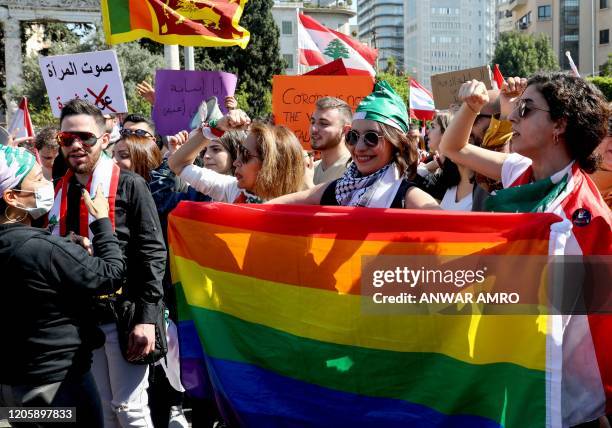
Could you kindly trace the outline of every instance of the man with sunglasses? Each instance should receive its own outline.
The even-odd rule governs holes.
[[[83,100],[72,100],[63,107],[60,119],[60,131],[57,138],[69,168],[67,173],[58,183],[54,205],[49,216],[49,222],[52,233],[64,236],[71,232],[84,236],[90,235],[89,224],[91,220],[83,210],[82,192],[100,184],[109,200],[111,222],[118,237],[127,267],[125,282],[120,294],[105,296],[92,302],[92,319],[106,335],[103,347],[95,350],[92,369],[101,397],[106,427],[152,426],[147,400],[148,366],[132,364],[124,358],[119,348],[116,321],[116,305],[126,300],[136,304],[135,325],[129,336],[126,359],[138,362],[155,348],[155,321],[162,308],[163,289],[162,284],[166,260],[166,250],[154,202],[143,178],[129,171],[121,171],[108,156],[103,153],[109,142],[109,135],[105,132],[105,121],[100,111],[94,106]]]
[[[348,104],[340,99],[332,97],[323,97],[316,102],[316,109],[311,118],[310,132],[312,149],[320,151],[322,158],[314,163],[314,172],[313,181],[314,185],[335,180],[343,175],[352,156],[344,144],[344,135],[350,127],[352,119],[352,112]]]

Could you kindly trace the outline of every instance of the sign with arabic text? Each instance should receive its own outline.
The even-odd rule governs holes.
[[[127,104],[124,89],[115,51],[111,50],[55,56],[40,57],[39,62],[54,117],[59,117],[64,104],[69,100],[77,98],[84,99],[97,106],[104,114],[119,113],[127,112]]]
[[[227,112],[224,101],[227,96],[234,94],[238,77],[232,73],[207,71],[159,70],[156,73],[155,85],[156,99],[153,111],[153,117],[157,132],[162,135],[173,135],[183,130],[191,130],[190,124],[202,102],[213,96],[217,98],[220,109],[223,113]],[[239,106],[240,109],[247,106]]]

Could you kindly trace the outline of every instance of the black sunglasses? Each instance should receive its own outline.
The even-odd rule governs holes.
[[[363,134],[364,143],[369,147],[373,148],[378,145],[380,140],[384,137],[373,131],[368,131]],[[362,135],[358,132],[352,129],[346,133],[346,140],[347,144],[353,146],[357,145]]]
[[[524,118],[530,111],[534,110],[538,110],[546,112],[550,112],[550,110],[540,108],[528,105],[527,101],[521,98],[518,102],[517,107],[518,113],[520,118]]]
[[[94,134],[90,132],[74,131],[71,132],[59,131],[56,137],[58,144],[63,147],[69,147],[77,140],[81,142],[87,146],[91,146],[95,145],[97,141],[101,136],[99,137]]]
[[[152,139],[156,139],[155,138],[152,134],[145,130],[141,129],[132,129],[122,128],[120,131],[120,136],[123,137],[134,136],[143,137],[147,137]]]
[[[261,157],[251,154],[248,150],[244,145],[240,144],[238,147],[237,159],[240,163],[245,164],[249,162],[252,158],[259,159]]]

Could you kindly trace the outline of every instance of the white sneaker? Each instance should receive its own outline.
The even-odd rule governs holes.
[[[170,409],[170,417],[168,425],[168,428],[189,428],[189,425],[183,411],[182,406],[172,406]]]

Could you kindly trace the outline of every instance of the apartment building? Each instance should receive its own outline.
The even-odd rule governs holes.
[[[598,74],[602,65],[606,62],[612,50],[610,42],[610,32],[612,28],[612,0],[506,0],[497,2],[497,29],[499,34],[509,31],[515,31],[531,34],[547,34],[552,42],[553,51],[559,60],[562,69],[569,70],[569,62],[564,52],[569,51],[581,74],[586,75]]]
[[[495,29],[495,4],[493,0],[404,0],[404,49],[405,71],[414,77],[429,88],[431,75],[490,64],[494,53]]]

